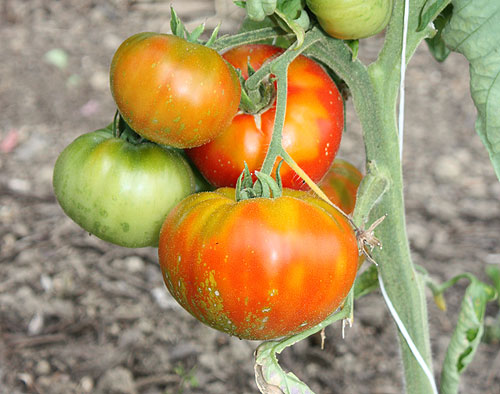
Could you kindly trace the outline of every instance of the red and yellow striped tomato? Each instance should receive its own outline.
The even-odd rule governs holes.
[[[162,227],[159,244],[159,261],[167,288],[180,305],[200,321],[216,329],[243,339],[266,340],[298,333],[319,323],[339,307],[351,288],[357,271],[358,251],[355,234],[346,219],[328,204],[307,192],[284,189],[284,196],[277,198],[256,198],[235,202],[234,189],[224,188],[215,191],[191,195],[175,207],[167,217]]]
[[[352,213],[354,210],[358,188],[363,177],[362,173],[352,164],[342,159],[335,159],[334,163],[327,174],[323,179],[319,185],[322,190],[332,202],[348,214]]]
[[[288,85],[287,104],[282,143],[285,150],[310,177],[315,182],[320,181],[330,167],[338,150],[344,124],[343,100],[336,85],[319,64],[301,54],[290,64],[288,70]],[[240,113],[235,116],[230,127],[209,143],[187,151],[188,155],[207,180],[216,187],[234,187],[238,177],[243,170],[245,161],[251,172],[261,169],[272,135],[275,113],[275,101],[270,106],[261,113],[256,115]],[[259,69],[263,63],[281,54],[283,50],[277,47],[257,44],[259,45],[244,45],[230,50],[222,56],[236,68],[240,69],[244,78],[248,78],[248,61],[254,70]],[[302,180],[287,164],[282,164],[281,175],[284,186],[295,189],[309,189]]]
[[[232,68],[228,67],[221,56],[214,50],[199,44],[189,42],[173,35],[146,32],[133,35],[123,42],[114,55],[110,70],[110,86],[113,97],[122,116],[132,129],[145,138],[156,143],[182,148],[192,147],[202,145],[215,137],[228,127],[237,111],[240,99],[241,89],[237,75]]]

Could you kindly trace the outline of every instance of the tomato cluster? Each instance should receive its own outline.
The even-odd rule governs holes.
[[[269,45],[245,45],[231,49],[222,55],[207,47],[173,35],[141,32],[125,40],[115,53],[110,67],[110,87],[120,118],[105,128],[80,136],[63,151],[56,162],[53,179],[54,192],[64,212],[85,230],[108,242],[127,247],[158,246],[159,260],[166,286],[176,300],[196,318],[214,328],[245,339],[271,339],[299,332],[319,323],[340,306],[352,286],[357,271],[358,251],[356,237],[350,222],[335,208],[306,191],[304,181],[285,163],[280,170],[281,193],[241,199],[234,187],[244,168],[253,173],[261,167],[271,139],[276,111],[275,95],[270,94],[268,104],[249,114],[239,103],[245,79],[263,65],[283,53],[282,49]],[[334,161],[340,143],[344,121],[344,103],[335,83],[318,63],[301,55],[289,65],[286,116],[282,137],[283,148],[342,210],[352,213],[361,174],[346,162]],[[271,93],[276,87],[271,74],[266,80]]]
[[[305,56],[299,56],[288,67],[288,85],[286,118],[282,133],[283,147],[314,182],[319,182],[331,166],[340,144],[344,123],[344,104],[340,93],[334,82],[320,65]],[[200,147],[188,150],[188,155],[209,182],[217,187],[234,186],[246,163],[252,172],[259,169],[263,163],[272,134],[276,109],[272,101],[270,105],[257,114],[240,113],[235,116],[229,128],[212,141]],[[248,67],[257,70],[267,61],[282,53],[282,49],[274,46],[261,44],[259,45],[245,45],[227,51],[223,56],[228,62],[241,71],[244,78],[248,78],[249,72]],[[280,173],[283,185],[295,189],[308,188],[289,166],[284,163]]]

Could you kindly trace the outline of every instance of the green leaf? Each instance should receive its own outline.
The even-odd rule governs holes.
[[[476,122],[476,130],[487,149],[497,176],[500,180],[500,47],[499,43],[500,31],[500,2],[488,0],[452,0],[454,10],[450,22],[443,32],[443,39],[449,48],[464,55],[470,63],[470,77],[471,95],[478,111],[478,118]]]
[[[357,299],[362,297],[370,293],[375,290],[379,287],[378,275],[378,271],[376,265],[372,265],[360,274],[357,276],[354,286],[354,298]]]
[[[471,275],[468,276],[471,282],[467,288],[460,309],[457,324],[446,353],[441,376],[441,386],[440,390],[441,394],[447,394],[458,393],[460,374],[464,372],[469,363],[471,362],[480,343],[484,328],[484,321],[486,304],[497,296],[495,289],[483,283]]]
[[[451,51],[446,45],[442,37],[442,33],[444,29],[448,24],[451,18],[452,14],[453,6],[449,5],[438,15],[434,21],[434,25],[436,29],[436,34],[431,38],[427,38],[426,41],[427,44],[431,53],[437,61],[442,62],[447,58]]]
[[[500,294],[500,267],[493,265],[488,265],[485,270],[486,274],[489,276],[493,283],[498,293]],[[500,306],[500,297],[498,300]]]
[[[418,24],[417,32],[421,31],[432,21],[438,16],[445,7],[449,4],[451,0],[427,0],[427,1],[422,10],[420,17],[419,26]]]
[[[254,367],[256,382],[261,393],[278,394],[282,393],[289,394],[315,394],[312,390],[295,375],[291,372],[285,373],[279,365],[276,356],[276,342],[265,342],[256,349],[256,359]]]

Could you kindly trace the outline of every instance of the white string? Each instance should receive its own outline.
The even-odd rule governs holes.
[[[433,390],[433,394],[438,394],[438,390],[432,373],[413,341],[404,324],[401,320],[390,299],[385,289],[380,271],[379,272],[378,276],[380,288],[384,299],[389,310],[392,316],[396,323],[401,334],[405,340],[413,355],[419,364],[425,374],[431,385]]]
[[[438,390],[432,373],[416,346],[394,307],[385,289],[380,271],[378,277],[381,291],[387,306],[401,334],[405,340],[413,355],[419,364],[431,385],[434,394],[438,394]],[[399,116],[398,123],[399,133],[398,137],[399,141],[400,160],[402,161],[403,150],[404,124],[405,87],[406,59],[406,50],[409,14],[409,0],[405,0],[404,13],[404,22],[402,46],[401,58],[400,89]]]
[[[403,148],[404,126],[404,117],[405,95],[405,84],[406,62],[406,55],[407,33],[408,29],[409,9],[409,0],[405,0],[404,15],[404,20],[403,37],[402,46],[400,74],[400,92],[399,115],[398,123],[399,133],[399,143],[400,159],[402,162]]]

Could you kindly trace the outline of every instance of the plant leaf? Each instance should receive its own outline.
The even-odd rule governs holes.
[[[493,283],[498,293],[500,294],[500,267],[498,266],[492,265],[488,265],[485,270],[486,274],[489,276]],[[500,297],[499,299],[499,305],[500,303]]]
[[[290,372],[286,373],[280,368],[276,355],[276,350],[277,342],[265,342],[257,348],[254,367],[256,383],[261,393],[266,394],[314,394],[314,392],[294,374]]]
[[[446,353],[441,376],[441,386],[440,390],[441,394],[447,394],[458,393],[460,375],[472,360],[477,349],[481,341],[484,329],[483,327],[485,314],[486,304],[497,296],[495,289],[483,283],[471,275],[469,275],[471,282],[467,288],[460,309],[457,324]]]
[[[471,95],[478,111],[478,118],[476,122],[476,130],[487,149],[497,176],[500,180],[500,47],[499,43],[500,31],[500,2],[488,0],[452,0],[454,10],[450,22],[444,30],[442,37],[449,48],[464,55],[470,63],[470,77]]]
[[[362,297],[366,295],[379,288],[378,273],[377,267],[375,265],[371,265],[368,269],[364,270],[361,274],[358,275],[354,284],[354,298],[357,299]]]
[[[419,26],[418,24],[417,32],[421,31],[432,21],[438,16],[441,12],[450,2],[450,0],[427,0],[427,1],[422,10],[420,17]]]
[[[451,18],[452,14],[453,6],[449,5],[436,17],[434,21],[434,25],[436,29],[436,34],[431,38],[426,38],[426,42],[428,46],[431,53],[437,61],[442,62],[447,58],[451,51],[446,45],[442,37],[442,32],[449,22]]]

